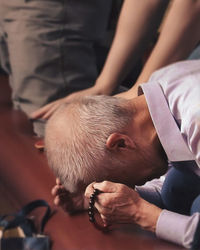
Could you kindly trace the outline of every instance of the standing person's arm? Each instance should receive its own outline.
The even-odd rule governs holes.
[[[150,40],[156,32],[161,20],[168,1],[169,0],[144,0],[140,1],[136,0],[124,0],[123,6],[120,15],[115,36],[109,54],[102,72],[98,78],[94,86],[71,94],[63,98],[50,103],[37,110],[30,115],[31,119],[36,119],[40,118],[44,119],[48,119],[62,103],[69,103],[76,99],[89,95],[110,95],[114,92],[115,88],[119,85],[126,74],[139,57],[144,49],[148,44]]]
[[[122,7],[118,22],[114,39],[106,61],[102,71],[98,78],[94,87],[103,90],[104,94],[110,95],[113,91],[121,82],[141,55],[145,47],[149,44],[149,40],[153,38],[158,28],[163,15],[167,5],[169,1],[151,0],[145,0],[141,1],[133,0],[125,0]]]
[[[200,39],[200,1],[186,0],[185,1],[179,0],[174,0],[164,23],[162,29],[161,33],[157,42],[139,77],[136,82],[136,84],[128,91],[121,95],[124,97],[131,98],[137,95],[137,91],[138,85],[142,83],[147,82],[152,73],[156,70],[160,68],[169,64],[177,61],[186,59],[194,47],[196,46]]]

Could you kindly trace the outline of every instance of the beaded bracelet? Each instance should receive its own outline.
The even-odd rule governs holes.
[[[101,193],[101,191],[97,189],[94,189],[94,190],[91,196],[90,197],[89,206],[88,210],[89,220],[95,227],[97,229],[103,232],[103,233],[107,233],[111,231],[110,230],[108,226],[106,227],[101,225],[96,222],[94,215],[94,206],[95,200],[97,197],[97,195]]]
[[[89,221],[93,223],[97,222],[95,221],[94,212],[94,206],[95,200],[97,196],[100,192],[100,190],[96,189],[95,188],[91,196],[90,197],[88,212],[89,217]]]

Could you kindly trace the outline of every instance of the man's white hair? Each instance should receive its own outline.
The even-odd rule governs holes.
[[[125,129],[133,118],[133,112],[128,105],[129,101],[119,98],[107,96],[93,96],[91,97],[86,97],[69,104],[65,104],[57,110],[47,123],[45,135],[45,145],[49,164],[56,175],[67,189],[72,192],[76,190],[78,184],[81,183],[87,185],[93,181],[102,181],[107,178],[109,171],[114,167],[120,167],[123,163],[125,159],[116,159],[106,147],[106,141],[110,134],[117,132],[125,132]]]

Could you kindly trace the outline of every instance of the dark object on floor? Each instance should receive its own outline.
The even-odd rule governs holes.
[[[50,241],[48,236],[43,233],[45,225],[50,217],[51,215],[51,211],[49,206],[47,202],[43,200],[36,200],[25,206],[18,212],[11,215],[4,215],[0,217],[0,226],[2,227],[1,232],[1,250],[22,250],[26,249],[31,250],[50,250]],[[31,212],[40,207],[45,207],[46,211],[41,221],[40,226],[39,233],[37,232],[35,224],[32,218],[27,217]],[[7,234],[6,238],[5,233],[15,228],[16,235],[14,236]]]

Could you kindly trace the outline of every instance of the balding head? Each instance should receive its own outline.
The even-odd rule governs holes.
[[[80,185],[86,186],[93,181],[101,181],[105,179],[109,179],[110,172],[114,170],[115,167],[120,167],[125,161],[117,159],[106,147],[106,141],[111,134],[117,132],[124,132],[127,126],[133,118],[133,112],[129,107],[129,102],[119,98],[104,96],[94,96],[92,97],[87,97],[69,104],[64,105],[51,117],[46,126],[45,143],[48,161],[51,168],[67,189],[73,192]]]

